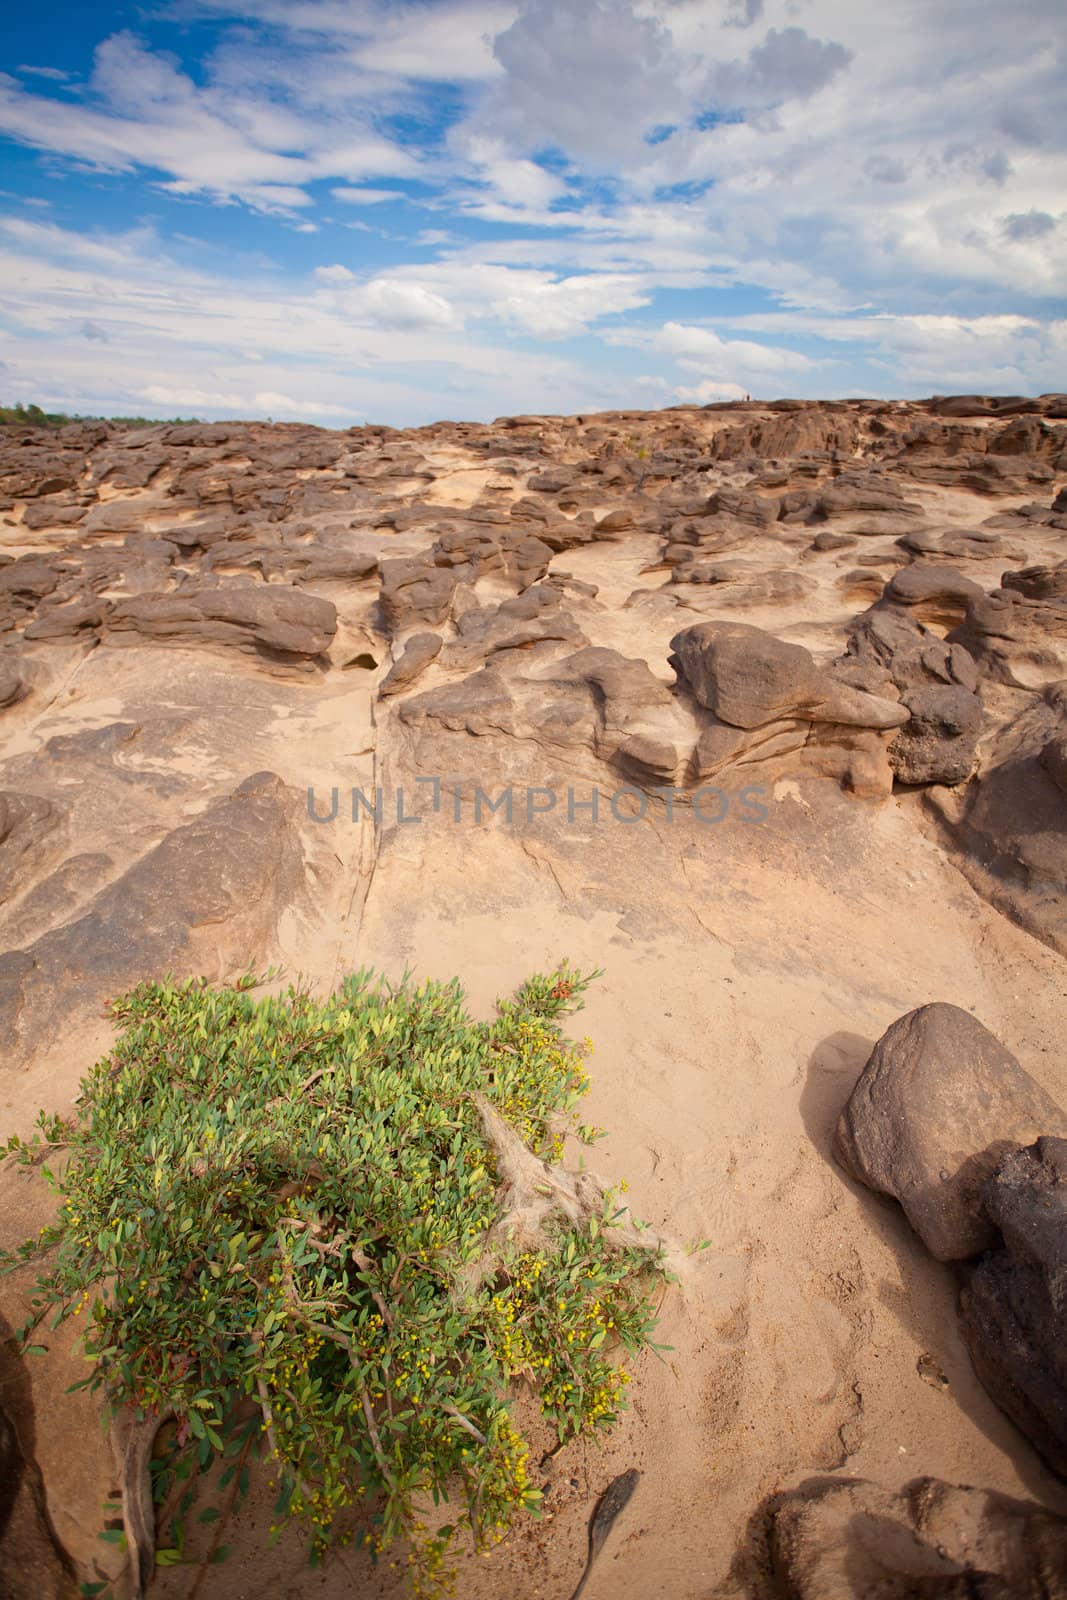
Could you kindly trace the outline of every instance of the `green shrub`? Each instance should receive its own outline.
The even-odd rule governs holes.
[[[321,1003],[299,990],[255,1001],[251,976],[229,989],[200,982],[143,984],[112,1006],[121,1029],[114,1051],[83,1081],[77,1121],[40,1117],[42,1138],[6,1149],[30,1163],[50,1145],[66,1149],[57,1220],[6,1263],[53,1251],[22,1339],[45,1317],[85,1316],[92,1373],[84,1382],[152,1424],[173,1416],[172,1449],[156,1467],[156,1498],[172,1504],[175,1483],[224,1454],[246,1488],[249,1445],[266,1453],[279,1488],[274,1535],[294,1516],[309,1524],[313,1559],[355,1538],[377,1555],[399,1537],[408,1540],[415,1589],[434,1589],[451,1539],[465,1528],[480,1545],[501,1535],[517,1512],[539,1502],[512,1402],[525,1388],[562,1438],[614,1422],[629,1378],[618,1357],[650,1343],[659,1251],[590,1179],[554,1168],[566,1129],[593,1138],[575,1114],[587,1086],[582,1054],[557,1024],[592,980],[563,967],[525,983],[488,1024],[470,1019],[459,983],[392,986],[362,971]],[[188,1492],[163,1530],[162,1562],[183,1560]],[[445,1526],[426,1508],[447,1498]]]

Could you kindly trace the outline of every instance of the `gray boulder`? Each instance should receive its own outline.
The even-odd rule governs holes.
[[[786,716],[794,716],[812,710],[826,696],[823,681],[809,652],[801,646],[782,641],[748,624],[716,621],[696,625],[680,632],[671,639],[671,665],[692,691],[697,700],[724,722],[747,730]]]
[[[876,1045],[838,1122],[834,1148],[838,1160],[853,1177],[876,1191],[895,1197],[932,1254],[940,1260],[966,1259],[994,1246],[998,1232],[981,1205],[981,1188],[1003,1155],[1047,1132],[1067,1136],[1067,1115],[980,1022],[959,1006],[935,1002],[910,1012],[891,1025]]]
[[[1042,1137],[1031,1147],[1010,1152],[981,1189],[986,1215],[1002,1235],[1003,1245],[976,1265],[960,1297],[961,1328],[976,1371],[985,1388],[1059,1475],[1067,1478],[1067,1223],[1067,1138]]]

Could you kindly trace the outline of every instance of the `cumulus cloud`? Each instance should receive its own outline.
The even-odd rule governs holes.
[[[780,345],[766,345],[749,339],[723,339],[713,327],[670,321],[657,328],[629,329],[608,334],[609,342],[661,353],[671,358],[682,371],[699,376],[698,384],[680,384],[675,391],[681,399],[735,398],[746,391],[766,396],[781,392],[781,382],[814,373],[819,363],[802,353]]]
[[[389,278],[378,278],[369,283],[361,295],[361,304],[379,326],[392,329],[414,330],[423,329],[448,329],[457,327],[461,320],[454,308],[446,298],[421,284]]]
[[[569,0],[526,0],[515,22],[495,37],[493,49],[506,81],[492,89],[481,117],[486,127],[523,151],[554,145],[599,167],[617,165],[621,157],[640,146],[645,131],[668,120],[677,108],[680,64],[669,31],[657,17],[639,14],[631,0],[586,0],[578,8]]]
[[[419,171],[418,158],[377,133],[356,110],[339,119],[306,120],[292,109],[261,94],[234,95],[231,84],[200,84],[126,30],[104,40],[96,50],[88,97],[79,103],[31,93],[11,80],[0,80],[0,131],[25,144],[115,173],[148,168],[168,176],[164,186],[177,196],[204,193],[224,198],[238,197],[258,211],[287,211],[311,203],[304,186],[321,177],[357,179],[368,177],[408,176]]]

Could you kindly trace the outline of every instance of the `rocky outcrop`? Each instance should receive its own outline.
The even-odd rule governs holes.
[[[15,1421],[5,1408],[11,1383],[11,1369],[18,1359],[5,1350],[0,1357],[0,1458],[0,1597],[4,1600],[74,1600],[80,1591],[73,1565],[57,1541],[49,1519],[44,1488],[36,1461],[26,1458]]]
[[[1067,1479],[1067,1309],[1067,1138],[1042,1136],[1032,1147],[1009,1152],[983,1186],[981,1197],[986,1216],[1001,1235],[1001,1244],[974,1268],[961,1294],[961,1327],[974,1367],[985,1388],[1059,1475]]]
[[[1067,605],[1062,600],[1033,598],[1015,588],[1005,588],[970,598],[964,616],[950,636],[968,649],[988,678],[1008,686],[1037,689],[1067,677]]]
[[[379,687],[379,697],[386,698],[401,693],[410,687],[440,652],[443,643],[440,635],[430,632],[422,632],[411,635]]]
[[[959,1007],[938,1002],[911,1011],[894,1023],[877,1043],[839,1120],[834,1145],[835,1156],[849,1173],[864,1185],[898,1200],[914,1229],[937,1260],[957,1260],[971,1258],[996,1243],[996,1229],[982,1206],[982,1187],[1004,1154],[1047,1132],[1067,1136],[1067,1115],[978,1020]]]
[[[686,629],[673,637],[671,664],[696,701],[713,715],[704,719],[690,775],[699,781],[736,762],[764,759],[804,749],[811,768],[838,779],[858,795],[878,796],[888,792],[892,779],[886,758],[886,737],[907,723],[909,712],[898,702],[865,692],[819,668],[808,650],[745,624],[712,621]]]
[[[0,906],[7,902],[29,882],[54,855],[63,837],[66,814],[64,808],[52,801],[34,794],[0,790]]]
[[[13,655],[5,656],[0,653],[0,710],[13,705],[25,695],[27,687],[22,667],[18,659]]]

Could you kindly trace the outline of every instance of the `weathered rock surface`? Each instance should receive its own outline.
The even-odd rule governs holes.
[[[279,584],[232,583],[218,586],[189,585],[172,594],[144,594],[116,602],[105,617],[104,640],[110,645],[134,645],[148,642],[188,646],[200,644],[230,645],[245,651],[263,653],[290,665],[309,666],[328,649],[336,630],[336,610],[330,601]]]
[[[954,796],[936,789],[927,792],[927,800],[958,849],[960,869],[1001,909],[1061,953],[1067,954],[1067,807],[1065,801],[1063,753],[1067,732],[1067,682],[1054,684],[999,730],[990,743],[978,780]]]
[[[16,1060],[12,1052],[29,1049],[35,1039],[53,1035],[75,1007],[82,1012],[146,978],[189,967],[191,962],[217,955],[221,935],[235,960],[268,942],[274,922],[303,886],[303,860],[294,822],[296,802],[276,776],[262,772],[245,780],[229,797],[216,801],[201,816],[175,829],[95,899],[81,916],[22,950],[0,955],[0,1047],[6,1051],[9,1070]]]
[[[422,632],[411,635],[406,642],[403,650],[384,678],[379,689],[380,697],[387,698],[409,688],[441,650],[443,640],[439,635],[431,632]]]
[[[783,1600],[1062,1600],[1067,1593],[1067,1521],[1039,1506],[987,1491],[922,1477],[895,1494],[863,1479],[818,1479],[772,1501],[768,1545],[776,1595]]]
[[[1009,1152],[981,1188],[985,1214],[1001,1235],[1002,1243],[973,1269],[961,1294],[961,1326],[976,1372],[987,1390],[1057,1472],[1067,1479],[1067,1228],[1067,1138],[1042,1136],[1032,1147]]]
[[[1057,682],[1067,677],[1062,574],[1067,516],[1067,402],[1039,399],[738,403],[398,429],[256,424],[0,430],[0,787],[8,801],[0,852],[0,1000],[6,1132],[28,1132],[40,1104],[66,1111],[107,1027],[101,1002],[139,977],[168,969],[226,979],[274,964],[324,990],[357,965],[474,976],[478,1006],[560,952],[607,972],[594,1083],[639,1208],[673,1235],[714,1241],[662,1309],[673,1360],[638,1373],[641,1401],[601,1455],[576,1442],[546,1501],[554,1516],[460,1577],[461,1593],[570,1593],[597,1476],[643,1462],[641,1515],[605,1582],[627,1600],[693,1585],[737,1600],[726,1574],[751,1507],[775,1485],[856,1465],[894,1488],[913,1470],[1034,1494],[1065,1511],[1067,1491],[981,1389],[954,1332],[955,1280],[908,1229],[872,1227],[872,1204],[815,1155],[871,1038],[933,992],[991,1019],[1063,1105],[1063,849],[1067,737]],[[59,1538],[90,1577],[108,1471],[94,1419],[64,1392],[75,1377],[52,1342],[31,1368],[47,1503]],[[945,1116],[945,1083],[922,1086],[913,1142],[923,1162],[945,1160],[953,1196],[1001,1133],[982,1130],[1000,1104],[968,1054],[945,1069],[964,1112]],[[1036,1292],[1017,1286],[1039,1269],[978,1206],[999,1272],[987,1316],[1016,1364],[988,1386],[1032,1385]],[[305,1550],[256,1552],[258,1532],[234,1516],[235,1567],[249,1586],[305,1593]],[[857,1505],[843,1584],[878,1550],[923,1541],[897,1505],[875,1526]],[[1031,1576],[1012,1561],[920,1580],[994,1594]],[[511,786],[515,811],[476,815],[470,796]],[[1008,1152],[1054,1131],[1041,1119],[1009,1130]],[[279,775],[256,798],[234,791],[264,768]],[[226,1567],[202,1585],[204,1600],[226,1600]],[[683,637],[688,661],[672,682],[669,641]],[[348,786],[382,803],[349,806]],[[350,1583],[326,1572],[324,1597]],[[156,1583],[181,1592],[181,1568]]]
[[[982,1186],[1007,1150],[1027,1144],[1043,1132],[1067,1136],[1067,1112],[1055,1103],[976,1017],[956,1006],[938,1002],[926,1005],[899,1018],[878,1041],[841,1115],[835,1138],[835,1156],[852,1176],[875,1191],[895,1197],[931,1253],[939,1260],[967,1259],[993,1246],[997,1232],[981,1205]]]

